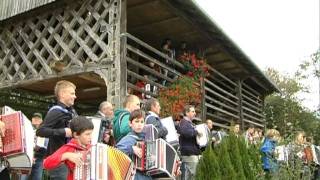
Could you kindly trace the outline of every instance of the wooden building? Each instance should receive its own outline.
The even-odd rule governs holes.
[[[194,49],[202,52],[210,66],[210,76],[205,79],[203,87],[205,91],[202,112],[203,118],[213,118],[217,126],[225,127],[229,126],[231,120],[241,120],[243,125],[250,124],[263,127],[265,123],[263,112],[264,97],[278,89],[241,50],[197,5],[195,0],[1,0],[0,5],[0,89],[7,88],[32,92],[44,97],[52,97],[54,84],[61,79],[69,80],[77,84],[77,103],[83,111],[96,108],[101,101],[107,99],[119,107],[129,88],[141,92],[135,85],[135,81],[144,79],[142,71],[152,74],[159,80],[173,82],[175,77],[181,75],[184,67],[179,62],[160,51],[161,43],[165,38],[171,38],[174,44],[184,41],[189,45],[189,49]],[[150,61],[174,76],[168,76],[149,67]],[[159,87],[165,87],[159,82],[148,78],[148,82]]]

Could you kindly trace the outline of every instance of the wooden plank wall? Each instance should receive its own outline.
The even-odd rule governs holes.
[[[263,113],[263,106],[262,95],[241,80],[239,79],[236,81],[229,78],[212,68],[210,68],[210,76],[205,79],[205,98],[206,114],[206,118],[211,119],[216,123],[216,125],[224,128],[228,127],[232,121],[239,122],[242,126],[243,130],[250,124],[263,128],[265,124],[265,119]]]
[[[53,2],[57,0],[1,0],[0,3],[0,21],[14,16],[22,13],[33,9],[44,5]]]

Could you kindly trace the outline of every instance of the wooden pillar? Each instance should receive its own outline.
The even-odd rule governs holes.
[[[126,33],[127,29],[127,0],[119,0],[116,11],[117,11],[116,15],[118,16],[115,30],[114,37],[115,42],[114,51],[115,59],[109,72],[110,72],[107,84],[107,100],[114,104],[116,108],[122,107],[123,100],[126,96],[127,92],[127,72],[126,53],[127,53],[126,49],[127,42],[126,37],[121,37],[121,33]]]
[[[239,118],[241,125],[241,130],[244,132],[245,129],[244,128],[243,111],[243,107],[242,96],[242,80],[239,79],[237,83],[238,84],[237,86],[237,90],[238,104]]]

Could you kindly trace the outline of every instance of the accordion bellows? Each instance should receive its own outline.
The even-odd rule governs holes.
[[[129,157],[125,154],[119,150],[115,148],[108,146],[108,158],[109,156],[108,162],[108,166],[109,166],[111,170],[109,174],[109,180],[116,180],[121,179],[125,180],[130,179],[132,178],[133,166],[134,168],[133,163]]]
[[[119,150],[110,146],[100,143],[95,144],[97,145],[92,146],[89,151],[79,151],[83,156],[83,164],[79,167],[77,166],[75,170],[74,177],[75,180],[90,180],[94,179],[105,180],[128,180],[132,179],[133,164],[130,158],[125,154]]]

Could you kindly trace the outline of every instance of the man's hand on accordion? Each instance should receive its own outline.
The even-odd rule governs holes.
[[[83,160],[82,159],[82,155],[79,153],[65,152],[67,153],[63,153],[61,160],[62,161],[68,160],[74,163],[75,163],[76,166],[81,166]]]
[[[132,146],[132,147],[134,154],[140,158],[142,158],[142,149],[137,146]]]

